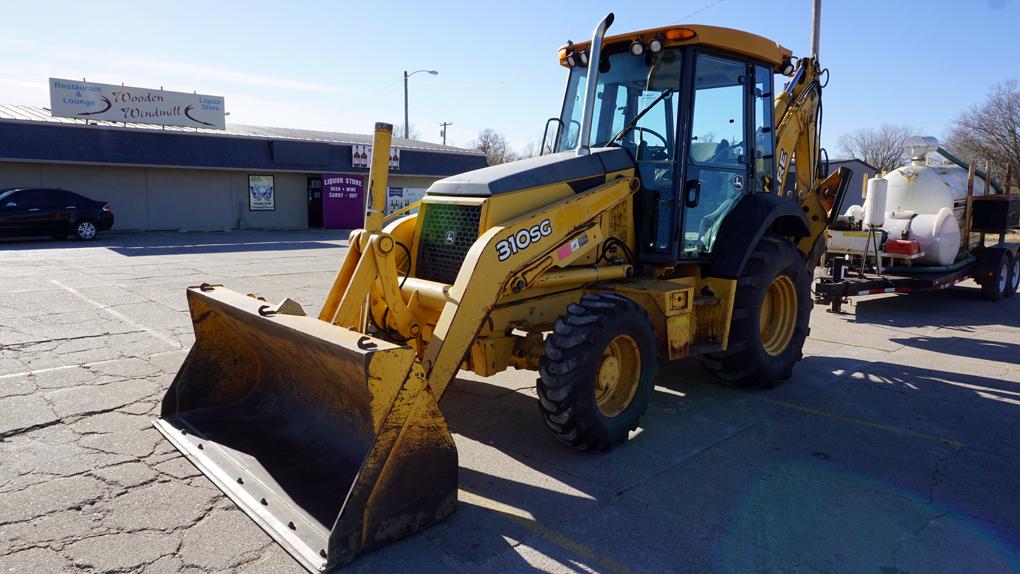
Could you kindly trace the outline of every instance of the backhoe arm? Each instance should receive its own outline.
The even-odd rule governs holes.
[[[820,70],[816,58],[805,58],[800,60],[794,76],[775,100],[776,134],[776,177],[773,190],[782,197],[792,163],[796,161],[796,195],[795,199],[802,209],[808,222],[809,234],[798,241],[797,248],[805,257],[811,257],[812,252],[816,251],[826,229],[830,211],[834,208],[835,190],[840,187],[841,179],[849,177],[849,171],[840,171],[823,180],[819,172],[820,152],[820,128],[822,104],[821,100],[822,88],[821,75],[828,73]]]

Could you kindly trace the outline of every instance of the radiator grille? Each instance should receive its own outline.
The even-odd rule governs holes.
[[[449,284],[454,282],[468,251],[478,236],[481,210],[481,206],[473,206],[442,204],[426,204],[424,210],[424,218],[418,250],[416,276],[423,279]]]

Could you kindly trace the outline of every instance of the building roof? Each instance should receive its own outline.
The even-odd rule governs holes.
[[[198,134],[214,136],[243,137],[278,140],[282,139],[352,145],[370,145],[372,141],[372,134],[360,134],[237,124],[227,124],[226,130],[105,121],[85,120],[52,116],[48,108],[33,106],[6,104],[0,104],[0,122],[36,122],[69,126],[97,126],[122,130],[145,130],[161,132],[177,132],[192,135]],[[392,145],[396,148],[419,151],[474,155],[485,155],[480,151],[393,136]]]

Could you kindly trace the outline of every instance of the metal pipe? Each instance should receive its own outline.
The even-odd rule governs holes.
[[[543,274],[536,281],[533,287],[555,287],[567,285],[580,285],[588,283],[623,279],[632,275],[634,268],[630,265],[617,265],[602,267],[581,267],[551,270]]]
[[[817,62],[819,54],[820,31],[821,17],[821,0],[814,0],[812,10],[812,16],[813,24],[810,43],[811,47],[811,57]]]
[[[365,230],[371,233],[380,232],[383,227],[385,202],[386,202],[389,164],[389,155],[393,126],[389,124],[380,122],[375,124],[372,148],[372,157],[370,166],[368,192],[366,195]]]
[[[594,31],[591,45],[589,49],[588,67],[585,91],[585,97],[581,123],[579,131],[578,146],[576,152],[578,156],[590,153],[589,144],[594,107],[603,36],[614,20],[614,13],[609,13],[598,25]]]
[[[413,293],[417,291],[419,300],[423,307],[437,311],[442,311],[447,301],[447,292],[451,286],[444,284],[413,277],[402,278],[403,284],[401,288],[402,296],[409,301]]]

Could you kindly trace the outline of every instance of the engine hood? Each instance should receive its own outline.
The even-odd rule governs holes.
[[[540,156],[471,171],[437,181],[428,190],[429,195],[473,197],[487,197],[535,187],[578,180],[591,180],[617,171],[634,167],[634,162],[629,152],[622,148],[592,148],[590,154],[579,156],[573,151]]]

